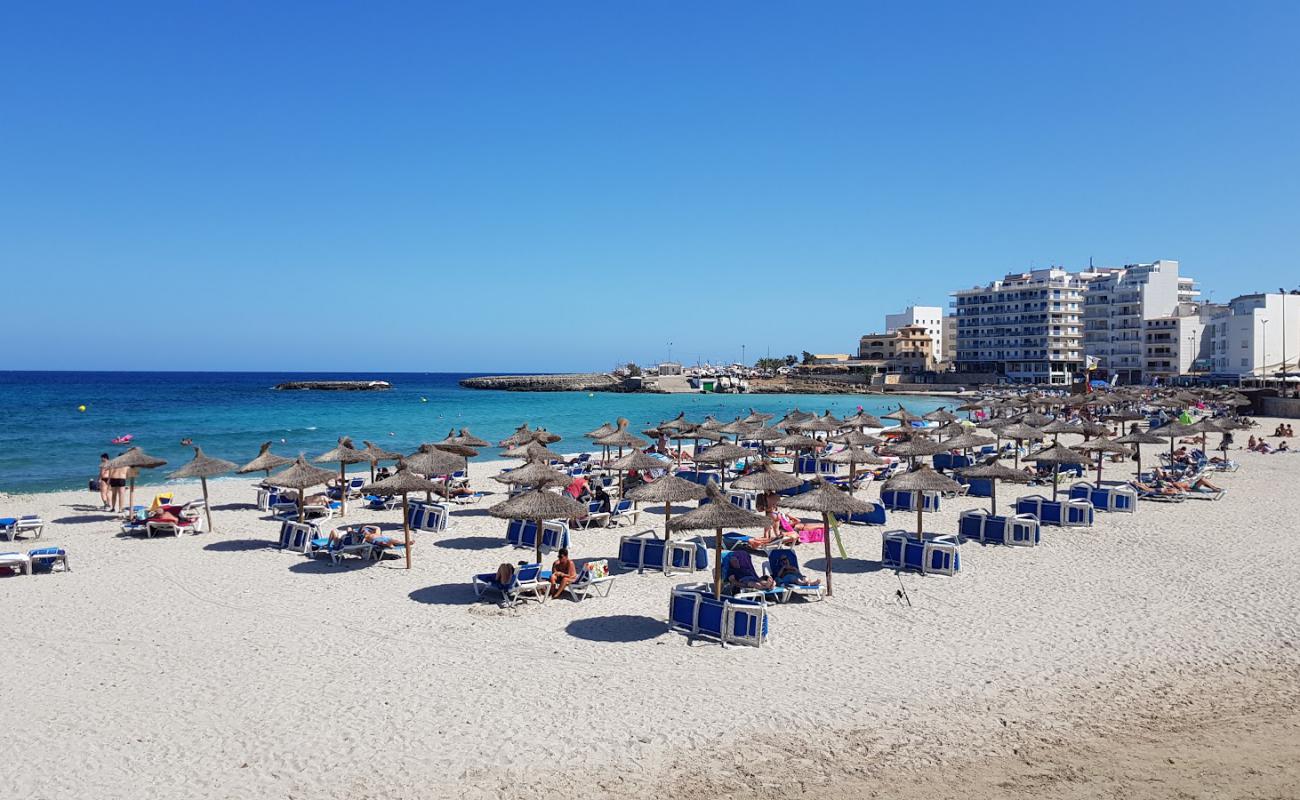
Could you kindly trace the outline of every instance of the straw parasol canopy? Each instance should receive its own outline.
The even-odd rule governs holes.
[[[814,414],[803,412],[797,407],[785,415],[775,427],[786,429],[792,423],[804,421],[812,418]]]
[[[874,416],[858,410],[858,412],[844,419],[842,424],[846,427],[857,429],[864,428],[869,428],[880,429],[884,427],[883,423]]]
[[[753,425],[762,425],[774,418],[774,414],[759,412],[751,407],[749,415],[744,418],[744,422]]]
[[[1040,429],[1021,423],[1014,423],[996,429],[996,435],[1000,438],[1009,438],[1017,441],[1017,443],[1027,440],[1042,440],[1047,437]],[[1018,469],[1019,446],[1014,451],[1013,462]]]
[[[945,436],[952,437],[964,434],[969,429],[960,421],[953,421],[943,425],[932,432],[941,437]]]
[[[857,464],[880,465],[887,462],[869,450],[850,445],[843,450],[826,455],[822,460],[835,464],[848,464],[850,468],[849,485],[850,494],[855,490],[857,477],[856,468]]]
[[[480,448],[491,446],[489,442],[472,434],[468,427],[461,427],[457,439],[457,443],[471,447]]]
[[[828,414],[821,417],[816,417],[806,420],[795,422],[786,427],[789,430],[797,430],[807,432],[823,432],[828,433],[837,431],[844,427],[843,423],[832,416]]]
[[[298,494],[299,522],[303,521],[304,515],[304,508],[305,490],[311,487],[322,485],[333,479],[334,475],[332,471],[315,467],[308,464],[304,456],[300,455],[286,469],[267,478],[266,483],[274,486],[296,490]]]
[[[738,441],[742,435],[747,434],[756,427],[737,416],[733,421],[726,424],[717,429],[719,433],[736,436]]]
[[[576,519],[586,514],[586,507],[564,494],[559,494],[538,488],[514,496],[488,509],[490,515],[499,519],[518,520],[532,520],[537,524],[535,562],[541,564],[542,531],[545,520],[553,519]]]
[[[941,423],[950,423],[955,422],[959,419],[955,415],[949,412],[944,408],[940,408],[922,415],[922,418],[927,421],[931,421]]]
[[[409,518],[408,493],[422,491],[428,493],[438,488],[437,484],[419,476],[408,468],[403,461],[399,461],[397,471],[389,477],[377,482],[373,482],[362,487],[362,491],[368,494],[389,496],[401,494],[402,500],[402,510],[405,563],[406,569],[411,569],[412,547]]]
[[[527,422],[520,426],[509,436],[499,442],[498,446],[504,448],[515,448],[535,441],[533,433],[529,428]]]
[[[665,430],[675,431],[679,433],[685,433],[691,431],[696,427],[696,423],[691,422],[685,418],[685,412],[679,412],[678,416],[670,420],[660,422],[659,429]],[[612,426],[609,426],[609,430],[605,433],[600,435],[607,435],[615,430]]]
[[[341,503],[340,516],[346,516],[348,491],[347,487],[346,464],[369,462],[370,458],[365,451],[354,448],[352,441],[349,437],[340,437],[335,448],[314,459],[318,463],[339,463],[340,499]]]
[[[725,467],[727,463],[756,456],[753,450],[726,442],[722,442],[705,449],[696,454],[694,458],[696,462],[719,464],[722,481],[725,488],[726,471]]]
[[[787,489],[803,486],[803,480],[789,473],[777,471],[774,465],[769,462],[763,462],[757,470],[753,472],[736,479],[733,483],[733,488],[763,493],[778,492]]]
[[[773,442],[782,438],[786,435],[776,428],[764,425],[760,425],[752,429],[743,435],[743,438],[748,441],[756,441],[766,443]]]
[[[1132,452],[1124,445],[1103,436],[1076,446],[1078,450],[1095,452],[1097,457],[1097,472],[1096,485],[1100,488],[1101,482],[1104,455],[1108,453],[1127,456]]]
[[[597,428],[584,434],[584,438],[597,439],[613,434],[617,430],[610,422],[604,422]]]
[[[269,451],[273,442],[268,441],[261,445],[258,456],[235,471],[239,474],[245,474],[255,472],[264,472],[268,477],[271,470],[293,463],[293,459],[275,454]]]
[[[942,442],[945,447],[950,450],[959,449],[965,449],[977,447],[981,447],[992,444],[996,444],[997,440],[995,437],[978,434],[971,432],[952,437]]]
[[[960,484],[936,471],[928,465],[923,465],[887,481],[882,487],[882,491],[894,491],[917,492],[917,539],[924,539],[923,522],[924,504],[921,492],[955,492],[960,490]]]
[[[503,451],[502,455],[508,458],[517,458],[532,461],[548,462],[552,460],[563,460],[562,454],[553,451],[538,442],[533,441],[523,445],[514,447]]]
[[[918,435],[908,440],[889,445],[884,448],[885,454],[900,457],[908,457],[914,464],[915,456],[929,456],[946,451],[950,449],[947,445]]]
[[[403,463],[406,469],[427,477],[437,475],[447,475],[457,470],[461,466],[463,459],[455,454],[448,452],[430,444],[426,444],[421,446],[417,452],[405,457]]]
[[[195,455],[191,461],[177,470],[171,473],[170,477],[174,479],[189,478],[200,478],[205,509],[209,530],[215,532],[212,520],[208,497],[207,478],[227,473],[236,469],[236,465],[231,462],[205,455],[199,446],[194,447]]]
[[[665,542],[670,539],[668,524],[671,520],[673,503],[702,499],[707,493],[704,486],[669,473],[653,481],[634,487],[626,492],[625,497],[636,502],[664,502],[665,528]]]
[[[766,528],[769,523],[768,517],[738,508],[727,500],[718,486],[711,483],[705,489],[710,502],[667,522],[667,530],[671,532],[709,530],[715,530],[715,549],[714,570],[715,596],[720,598],[722,585],[721,572],[722,540],[723,529],[745,529]]]
[[[817,477],[812,490],[786,499],[784,504],[791,508],[821,513],[824,528],[825,568],[827,579],[827,596],[833,595],[832,576],[831,525],[829,516],[834,515],[838,518],[847,518],[855,514],[863,514],[871,512],[875,506],[871,503],[859,500]]]
[[[624,447],[630,447],[639,448],[648,445],[647,441],[627,431],[629,421],[625,418],[619,418],[616,423],[616,430],[608,435],[594,440],[596,444],[613,447],[618,446],[620,457]]]
[[[899,422],[901,425],[906,426],[913,422],[924,421],[922,417],[910,413],[901,403],[898,409],[890,413],[881,416],[881,419],[887,419]]]
[[[367,440],[363,440],[364,448],[362,451],[367,454],[370,467],[371,482],[373,483],[375,479],[375,465],[380,461],[399,461],[403,456],[403,454],[385,450]]]
[[[1086,456],[1057,443],[1031,456],[1026,460],[1042,464],[1053,464],[1053,500],[1057,499],[1058,489],[1059,468],[1061,464],[1069,465],[1085,465],[1089,462]]]
[[[165,465],[166,461],[162,459],[148,455],[139,446],[134,446],[115,458],[110,460],[106,465],[106,469],[113,469],[128,468],[130,489],[129,493],[128,510],[134,509],[135,470],[142,469],[150,469]]]
[[[626,455],[614,460],[608,464],[607,468],[618,471],[620,480],[619,489],[621,494],[624,488],[624,478],[627,472],[634,471],[666,470],[671,466],[669,462],[653,457],[638,450],[632,450]]]
[[[982,478],[990,480],[991,490],[991,504],[990,513],[996,514],[996,483],[1001,480],[1017,483],[1028,483],[1031,477],[1023,471],[1008,467],[997,461],[989,464],[970,467],[957,470],[963,478]]]
[[[573,480],[571,476],[561,473],[542,462],[528,462],[524,466],[493,476],[493,479],[503,484],[539,487],[566,485]]]

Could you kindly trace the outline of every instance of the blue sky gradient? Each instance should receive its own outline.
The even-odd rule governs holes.
[[[7,301],[2,369],[584,370],[664,357],[726,359],[801,351],[844,351],[906,303],[947,304],[946,292],[1031,267],[1176,259],[1218,299],[1300,281],[1295,258],[1300,239],[1300,5],[1293,3],[982,4],[764,3],[64,3],[9,3],[0,12],[0,263]]]

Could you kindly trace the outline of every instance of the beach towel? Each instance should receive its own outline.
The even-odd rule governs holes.
[[[825,541],[825,528],[817,527],[819,528],[806,528],[799,532],[799,541],[802,543],[819,543]]]

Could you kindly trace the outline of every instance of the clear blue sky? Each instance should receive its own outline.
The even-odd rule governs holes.
[[[720,358],[848,349],[886,313],[910,303],[947,304],[946,292],[1028,267],[1176,259],[1218,299],[1300,281],[1300,3],[1280,3],[770,3],[471,2],[467,3],[169,2],[7,3],[0,12],[0,263],[6,298],[0,368],[150,369],[570,370],[666,356]]]

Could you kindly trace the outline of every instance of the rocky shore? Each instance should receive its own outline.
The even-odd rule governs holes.
[[[621,379],[607,373],[580,373],[574,374],[492,376],[470,378],[461,380],[460,385],[467,388],[512,391],[551,392],[572,391],[591,391],[622,392],[631,391]]]
[[[391,384],[386,381],[374,380],[376,381],[295,381],[280,383],[275,386],[275,390],[312,390],[335,391],[369,391],[386,390],[391,388]]]

